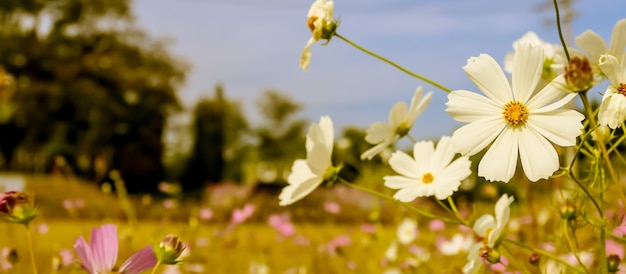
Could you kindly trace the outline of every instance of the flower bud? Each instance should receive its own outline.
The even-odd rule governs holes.
[[[6,220],[10,222],[23,224],[28,225],[32,219],[36,216],[38,212],[38,208],[34,204],[33,200],[28,194],[21,192],[14,191],[10,191],[0,195],[0,216]]]
[[[566,202],[565,204],[561,206],[560,211],[561,216],[563,219],[570,220],[574,219],[576,216],[576,210],[575,205],[569,202]]]
[[[487,248],[482,250],[481,257],[482,257],[490,263],[492,264],[496,264],[500,262],[500,259],[501,255],[499,251],[493,248]]]
[[[540,262],[541,257],[540,255],[536,253],[532,253],[529,258],[529,262],[531,265],[538,266]]]
[[[158,244],[154,246],[153,250],[155,255],[157,259],[160,263],[165,264],[173,265],[181,262],[177,260],[181,255],[185,249],[183,245],[178,236],[173,235],[169,235],[165,236],[163,240]]]
[[[621,260],[619,256],[615,254],[612,254],[607,257],[607,268],[610,273],[616,273],[619,269],[619,267]]]
[[[592,69],[590,63],[586,57],[572,57],[565,68],[565,72],[564,76],[569,89],[573,92],[584,92],[590,89],[594,84],[594,77]]]

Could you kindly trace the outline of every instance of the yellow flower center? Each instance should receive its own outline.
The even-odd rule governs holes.
[[[617,89],[617,93],[621,94],[622,95],[626,96],[626,83],[620,83]]]
[[[505,119],[509,126],[514,127],[521,126],[527,121],[528,117],[528,110],[526,106],[522,103],[518,101],[511,101],[506,103],[503,109],[503,115]]]
[[[312,32],[314,31],[315,27],[314,22],[319,18],[316,16],[312,16],[308,18],[307,25],[311,31]]]
[[[422,182],[426,184],[429,184],[433,182],[434,180],[434,176],[430,173],[427,173],[423,174],[422,178]]]

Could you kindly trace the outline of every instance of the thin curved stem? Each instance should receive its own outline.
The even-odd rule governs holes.
[[[423,81],[436,87],[446,92],[446,93],[450,93],[452,90],[428,78],[413,72],[399,65],[392,61],[369,50],[364,48],[348,39],[335,32],[334,35],[335,36],[354,47],[390,65],[411,76]]]
[[[560,16],[560,14],[557,0],[553,0],[554,5],[556,14],[556,23],[560,40],[562,44],[564,51],[565,54],[568,61],[569,63],[570,57],[562,31]]]
[[[513,244],[517,246],[538,254],[549,258],[560,263],[565,266],[569,268],[574,272],[572,273],[585,273],[583,272],[582,272],[577,268],[573,266],[563,259],[549,252],[529,246],[520,242],[504,238],[503,242],[507,242]]]
[[[34,249],[33,245],[32,236],[28,225],[25,225],[26,232],[29,249],[30,256],[31,260],[30,259],[31,263],[32,270],[34,274],[37,274],[37,266],[35,258]]]
[[[161,263],[160,259],[159,261],[158,259],[157,263],[151,272],[151,274],[155,274],[157,270]]]

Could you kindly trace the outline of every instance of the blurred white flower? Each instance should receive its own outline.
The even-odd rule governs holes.
[[[279,196],[280,203],[279,204],[283,206],[291,204],[303,198],[309,194],[321,184],[325,180],[333,180],[337,173],[339,168],[332,166],[331,159],[333,148],[334,133],[332,120],[327,116],[322,116],[319,123],[313,123],[309,129],[306,139],[306,143],[307,159],[297,159],[293,164],[291,174],[287,177],[288,184],[282,191]]]
[[[469,250],[473,242],[472,236],[466,236],[462,234],[458,233],[453,236],[448,242],[448,240],[441,242],[439,246],[439,250],[441,254],[450,256],[458,254],[461,252]]]
[[[508,182],[514,175],[518,161],[518,153],[526,177],[532,182],[551,176],[559,167],[559,157],[553,143],[560,146],[572,146],[576,144],[576,137],[582,133],[584,115],[574,110],[559,109],[575,97],[575,93],[567,93],[563,76],[559,76],[538,92],[533,92],[542,74],[544,56],[542,48],[525,43],[517,45],[511,85],[493,57],[485,54],[470,58],[464,70],[485,96],[465,90],[456,90],[448,94],[447,111],[456,121],[470,123],[454,131],[451,142],[464,156],[471,156],[490,146],[478,165],[478,175],[490,181],[499,181]]]
[[[397,242],[393,241],[386,250],[385,253],[385,259],[390,262],[394,262],[397,260],[398,252],[398,247]]]
[[[312,44],[322,39],[325,39],[329,41],[334,33],[338,23],[333,18],[334,2],[325,0],[316,0],[309,9],[307,16],[308,20],[307,25],[311,31],[312,36],[308,41],[303,50],[300,59],[300,66],[305,72],[308,67],[311,57],[311,53],[310,48]]]
[[[576,37],[575,41],[577,46],[588,54],[592,67],[595,71],[599,71],[598,64],[600,63],[601,55],[606,54],[612,55],[618,58],[626,47],[626,19],[620,19],[615,25],[612,32],[612,37],[608,49],[604,39],[593,31],[587,30],[580,35]]]
[[[375,156],[380,153],[399,138],[401,138],[408,134],[416,118],[424,111],[431,101],[432,96],[432,92],[427,93],[422,99],[423,88],[420,85],[416,90],[412,98],[411,103],[408,109],[405,102],[399,102],[395,104],[389,112],[389,123],[379,122],[373,123],[367,130],[365,139],[368,143],[376,145],[364,152],[361,156],[361,160],[365,159],[370,160]]]
[[[620,59],[612,55],[606,54],[601,55],[599,66],[602,72],[606,75],[610,82],[610,84],[604,93],[598,114],[599,124],[602,125],[606,125],[613,129],[620,127],[623,121],[626,120],[626,60],[626,52]]]
[[[409,218],[404,218],[403,220],[398,227],[397,232],[397,234],[398,242],[404,245],[406,245],[412,242],[416,239],[418,231],[417,228],[417,221],[413,219]]]
[[[510,204],[514,201],[514,197],[510,197],[506,194],[503,194],[496,203],[495,208],[495,217],[490,214],[483,215],[475,221],[473,228],[475,234],[483,240],[471,246],[467,257],[468,263],[464,266],[463,271],[465,273],[477,273],[482,268],[484,256],[487,256],[496,246],[501,236],[502,232],[508,221],[510,216]]]
[[[394,198],[403,202],[408,202],[412,201],[418,197],[427,196],[434,196],[440,200],[445,199],[457,190],[462,180],[471,175],[470,162],[468,157],[460,157],[453,160],[456,152],[450,141],[450,137],[444,136],[439,140],[436,150],[432,141],[422,141],[415,144],[413,151],[414,159],[401,151],[395,152],[390,159],[389,163],[393,170],[400,174],[399,176],[384,176],[385,186],[394,189],[400,189],[394,196]]]

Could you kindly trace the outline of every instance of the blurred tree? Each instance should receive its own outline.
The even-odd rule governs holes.
[[[194,134],[195,144],[181,180],[183,187],[187,192],[200,190],[206,183],[220,182],[226,179],[240,182],[242,178],[243,155],[247,147],[245,139],[249,132],[247,122],[239,105],[226,99],[224,95],[224,88],[220,85],[216,85],[214,98],[200,100],[194,109]]]
[[[284,175],[290,171],[291,165],[296,158],[303,158],[307,155],[304,150],[305,130],[308,121],[294,117],[296,113],[300,111],[302,106],[280,92],[273,90],[267,90],[257,102],[257,105],[264,119],[264,124],[256,129],[256,133],[258,140],[258,156],[259,161],[256,166],[257,180],[264,183],[285,183],[285,179]]]
[[[183,81],[186,66],[174,60],[164,49],[163,43],[149,38],[145,33],[133,27],[130,0],[0,0],[0,63],[16,78],[17,92],[14,99],[15,113],[3,123],[3,134],[11,137],[0,138],[0,145],[5,158],[10,160],[14,168],[22,169],[31,165],[28,159],[44,158],[49,165],[56,156],[61,155],[82,175],[92,174],[94,159],[105,159],[109,169],[118,169],[127,183],[129,192],[153,190],[162,175],[161,155],[162,151],[161,133],[167,111],[179,107],[174,88]],[[16,157],[12,150],[16,144],[10,140],[14,136],[23,136],[16,149],[18,155],[33,155],[33,157]]]

